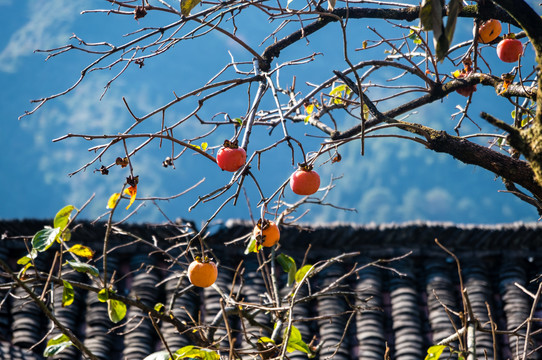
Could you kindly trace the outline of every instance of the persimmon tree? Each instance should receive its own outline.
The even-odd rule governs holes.
[[[399,141],[415,141],[430,150],[448,154],[460,161],[489,170],[501,178],[505,189],[540,210],[541,180],[537,110],[538,74],[536,70],[538,15],[525,1],[513,6],[503,2],[480,1],[465,5],[460,1],[453,1],[443,8],[440,2],[425,1],[421,9],[413,5],[364,1],[326,10],[318,3],[240,3],[183,1],[181,10],[179,4],[107,1],[112,7],[83,12],[135,17],[135,21],[166,15],[171,19],[170,23],[140,29],[128,35],[125,43],[89,42],[75,34],[69,45],[47,50],[48,58],[60,56],[67,52],[83,52],[93,56],[76,82],[64,91],[33,101],[37,105],[22,116],[31,115],[49,101],[73,91],[94,71],[115,70],[103,93],[130,67],[142,67],[155,56],[168,56],[168,51],[188,41],[204,41],[207,34],[218,33],[245,51],[242,59],[234,58],[200,87],[173,93],[170,100],[146,114],[135,114],[126,99],[126,110],[133,116],[133,124],[113,134],[66,134],[55,142],[74,137],[101,143],[91,148],[97,156],[70,175],[91,167],[98,167],[104,175],[114,166],[130,166],[128,185],[132,186],[138,175],[132,172],[132,162],[137,162],[137,153],[151,142],[171,143],[171,155],[164,160],[163,166],[172,166],[184,156],[195,151],[202,155],[202,161],[213,161],[223,139],[213,135],[228,127],[231,135],[227,143],[237,141],[248,157],[245,165],[221,188],[201,196],[196,206],[211,199],[225,197],[224,203],[237,201],[246,178],[258,185],[258,178],[250,168],[258,166],[262,154],[287,145],[291,150],[291,163],[310,165],[340,158],[340,146],[353,141],[360,141],[361,155],[365,153],[365,142],[374,138],[393,136]],[[318,34],[338,26],[343,36],[337,40],[344,54],[344,63],[330,65],[324,81],[315,81],[301,70],[321,54],[309,53],[299,58],[278,59],[280,54],[298,47]],[[468,97],[451,117],[459,119],[452,128],[434,128],[430,122],[404,120],[417,110],[437,101],[449,102],[448,95],[456,91]],[[520,39],[529,56],[534,49],[535,59],[523,56],[509,66],[507,74],[494,74],[491,69],[499,66],[491,57],[496,46],[507,32]],[[470,113],[475,86],[493,87],[496,97],[509,99],[514,118],[493,113],[488,109],[480,115]],[[452,43],[456,25],[468,21],[475,35],[491,18],[505,26],[489,43],[476,36],[457,44]],[[258,40],[264,45],[246,43],[243,34],[245,17],[251,18],[266,16],[271,25],[266,38]],[[246,109],[237,109],[235,114],[219,112],[211,119],[204,115],[211,112],[217,98],[237,97],[247,91]],[[354,40],[351,28],[362,19],[379,19],[389,27],[384,34],[370,26],[371,38]],[[249,147],[253,128],[263,126],[282,135],[281,139],[260,148],[254,140]],[[302,137],[295,136],[298,125],[304,123],[316,129],[321,142],[316,148]],[[260,193],[260,206],[265,209],[270,202],[280,204],[286,182],[272,193]],[[190,138],[179,137],[185,125],[200,124],[201,132]],[[478,133],[461,134],[460,129],[465,118],[473,121],[479,129]],[[180,119],[169,116],[176,108],[190,105],[193,109]],[[357,125],[341,126],[338,116],[357,119]],[[111,153],[122,154],[115,163],[101,163]],[[280,74],[296,74],[286,81]],[[148,132],[149,123],[156,123],[155,130]],[[300,91],[300,82],[308,84]]]
[[[174,166],[190,153],[200,156],[202,162],[218,162],[216,169],[230,171],[232,175],[221,187],[200,195],[193,208],[219,198],[220,204],[199,230],[194,232],[186,249],[187,257],[205,256],[208,251],[203,235],[214,218],[230,203],[242,206],[242,189],[249,181],[258,187],[261,230],[247,235],[247,252],[258,251],[264,239],[257,233],[265,231],[266,217],[281,226],[296,223],[292,215],[302,204],[325,205],[326,194],[341,183],[326,183],[313,195],[316,179],[311,175],[311,184],[298,184],[315,171],[315,165],[328,166],[341,160],[341,147],[352,142],[359,142],[361,158],[365,153],[366,142],[392,137],[396,141],[413,141],[430,151],[448,154],[459,161],[486,169],[502,179],[504,188],[542,213],[542,122],[541,106],[542,18],[523,0],[438,1],[425,0],[419,5],[367,0],[338,2],[334,0],[242,1],[157,0],[127,1],[104,0],[108,8],[83,11],[111,17],[131,17],[141,22],[140,28],[116,42],[86,40],[84,36],[74,35],[68,45],[43,51],[51,58],[74,52],[88,55],[89,60],[75,83],[58,93],[33,101],[35,106],[22,117],[32,115],[48,102],[72,92],[95,71],[114,70],[104,92],[131,67],[142,68],[156,56],[164,57],[188,41],[200,41],[204,47],[206,37],[218,34],[232,43],[244,53],[224,64],[222,69],[195,88],[184,88],[181,83],[169,100],[145,114],[138,114],[126,98],[123,103],[133,119],[129,127],[109,134],[68,133],[55,141],[76,138],[94,143],[91,149],[97,154],[72,174],[88,169],[98,169],[97,173],[106,175],[111,171],[125,171],[127,180],[109,200],[109,232],[115,210],[124,198],[129,198],[127,209],[138,199],[136,192],[149,174],[136,174],[133,169],[140,151],[151,144],[171,147],[171,155],[164,159],[163,167]],[[300,164],[295,180],[301,195],[296,203],[287,203],[283,197],[293,176],[268,193],[260,187],[261,178],[269,175],[257,173],[262,155],[280,147],[290,148],[291,158],[283,160],[285,164]],[[323,54],[307,52],[299,57],[289,56],[308,41],[332,28],[340,30],[334,44],[341,49],[343,62],[329,65],[329,72],[316,74],[302,71]],[[443,129],[413,116],[416,111],[437,102],[458,104],[458,112],[448,114],[456,122]],[[480,114],[471,111],[475,93],[482,87],[492,88],[492,98],[507,99],[513,115],[494,112],[491,98],[483,99],[488,108]],[[505,74],[496,74],[492,69],[502,66],[494,57],[497,45],[509,38],[521,40],[521,55],[501,48],[498,56],[510,62]],[[234,114],[215,110],[215,99],[237,98],[244,93],[243,107]],[[267,36],[260,39],[246,38],[252,29],[246,25],[252,18],[265,18],[269,23],[257,22]],[[261,147],[252,130],[265,126],[277,139]],[[359,38],[358,28],[368,18],[380,27],[369,27],[370,37]],[[282,333],[288,338],[294,334],[292,323],[281,324],[287,332],[276,331],[267,344],[274,343]],[[272,262],[279,261],[285,270],[294,268],[288,257],[277,257],[274,250],[268,254]],[[478,133],[462,134],[464,120],[477,124]],[[299,135],[298,127],[307,125],[319,141]],[[188,124],[200,130],[193,137],[184,137],[183,128]],[[311,267],[297,275],[302,283],[318,267]],[[172,115],[179,107],[191,109],[179,119]],[[142,21],[157,17],[161,23],[146,27]],[[54,234],[47,234],[47,239],[59,239],[66,224]],[[496,28],[487,30],[490,21],[502,25],[502,32]],[[355,119],[355,125],[343,126],[342,118]],[[270,298],[278,308],[281,300],[271,293]],[[105,300],[128,301],[113,294]],[[205,340],[199,339],[197,346],[210,346]],[[117,160],[107,163],[103,161],[112,155]],[[459,105],[455,92],[464,96]],[[107,281],[101,282],[107,294]],[[283,357],[288,346],[280,349]],[[232,135],[224,140],[224,132]],[[483,36],[478,35],[485,26]]]

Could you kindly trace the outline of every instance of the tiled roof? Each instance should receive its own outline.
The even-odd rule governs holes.
[[[497,347],[495,355],[491,333],[476,332],[478,358],[499,359],[513,358],[522,353],[525,326],[520,327],[530,313],[533,300],[520,287],[536,294],[539,282],[533,281],[542,271],[542,226],[537,224],[517,224],[482,226],[461,226],[450,224],[411,223],[361,226],[346,224],[315,226],[301,230],[292,227],[281,229],[280,252],[291,256],[299,263],[313,264],[345,253],[349,254],[311,278],[309,287],[301,287],[296,299],[301,299],[329,286],[339,285],[331,291],[337,296],[312,297],[310,301],[300,302],[294,307],[295,326],[299,329],[305,342],[321,345],[318,359],[383,359],[387,343],[392,360],[423,359],[429,346],[454,333],[459,320],[450,321],[449,312],[462,310],[459,280],[454,259],[434,243],[436,238],[459,258],[465,287],[474,313],[488,329],[488,306],[491,311],[491,318],[499,330],[516,329],[518,336],[496,334]],[[187,267],[177,266],[169,269],[165,257],[155,251],[154,244],[164,249],[175,258],[182,251],[173,245],[187,241],[174,226],[122,225],[123,230],[145,241],[136,241],[128,235],[113,235],[109,242],[108,273],[115,271],[116,289],[121,294],[139,298],[150,307],[159,302],[171,307],[174,315],[189,324],[194,320],[208,324],[216,320],[217,328],[213,338],[228,350],[228,335],[219,315],[221,294],[213,288],[199,289],[190,287],[186,277],[178,276]],[[60,321],[83,339],[86,346],[101,359],[142,359],[162,346],[152,323],[142,310],[130,306],[125,320],[119,327],[109,321],[105,304],[98,301],[95,294],[77,288],[74,304],[60,307],[62,292],[56,290],[51,307]],[[51,325],[36,305],[28,301],[23,289],[0,288],[0,359],[42,359],[44,342],[28,350],[41,340],[59,334],[56,329],[49,333]],[[247,303],[263,303],[266,284],[258,272],[259,264],[255,254],[245,255],[243,241],[233,241],[248,234],[252,226],[243,222],[230,222],[206,240],[215,258],[220,260],[218,286],[226,295],[230,293]],[[0,257],[16,269],[15,261],[27,253],[23,236],[31,236],[50,222],[34,221],[0,221]],[[270,336],[273,326],[269,313],[256,312],[252,321],[240,322],[238,317],[230,316],[228,323],[240,352],[261,336]],[[99,256],[103,244],[104,224],[81,223],[74,232],[71,241],[88,245],[97,251],[97,267],[101,268]],[[191,344],[189,334],[180,334],[172,324],[161,322],[156,324],[172,350]],[[530,350],[542,346],[541,324],[533,322]],[[77,359],[81,356],[76,348],[70,346],[54,359]],[[36,267],[47,271],[53,259],[40,253]],[[64,279],[85,283],[90,281],[83,273],[70,272]],[[287,276],[279,268],[279,285],[285,295],[288,291]],[[307,359],[305,354],[295,352],[288,355],[290,359]],[[362,266],[379,260],[401,258],[392,262],[383,261],[373,266]],[[534,318],[541,318],[542,305],[537,305]],[[339,281],[342,276],[354,269],[358,272]],[[539,359],[538,353],[534,352],[528,358]],[[235,271],[242,261],[241,273]],[[243,328],[248,336],[241,336]],[[9,282],[4,276],[0,281]]]

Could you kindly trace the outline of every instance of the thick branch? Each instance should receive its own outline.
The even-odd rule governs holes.
[[[542,186],[536,182],[533,170],[528,162],[516,159],[472,142],[466,139],[451,135],[443,131],[438,131],[419,125],[418,125],[423,132],[431,136],[426,140],[429,144],[428,148],[434,151],[450,154],[458,160],[465,163],[479,166],[496,174],[507,180],[517,184],[525,188],[538,198],[542,200]]]

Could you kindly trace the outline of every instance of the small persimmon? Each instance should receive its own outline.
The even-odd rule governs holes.
[[[218,166],[223,170],[231,172],[234,172],[241,168],[245,164],[246,158],[246,151],[242,148],[238,147],[237,140],[231,143],[229,140],[225,140],[223,147],[218,151],[216,159]]]
[[[501,40],[497,46],[497,54],[500,60],[504,62],[511,63],[518,61],[520,57],[523,53],[523,45],[520,40],[515,39],[514,34],[507,36],[502,40]]]
[[[319,174],[312,170],[312,166],[308,165],[301,164],[298,169],[291,175],[290,180],[290,186],[293,192],[299,195],[311,195],[315,193],[319,188],[320,184],[320,179]]]
[[[204,288],[210,286],[215,283],[218,275],[217,265],[212,261],[206,260],[208,261],[202,260],[198,257],[188,266],[188,276],[191,283],[195,286]]]
[[[264,220],[263,225],[261,220],[261,218],[257,224],[254,228],[253,232],[253,236],[257,239],[260,235],[262,240],[261,245],[265,247],[270,247],[274,245],[279,242],[280,236],[280,232],[278,227],[276,223],[270,220]]]
[[[482,24],[479,28],[479,34],[478,32],[480,42],[486,44],[491,42],[497,38],[500,34],[502,29],[501,22],[495,19],[490,19]]]

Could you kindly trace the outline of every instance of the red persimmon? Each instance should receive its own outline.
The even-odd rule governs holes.
[[[290,186],[293,192],[299,195],[310,195],[315,193],[319,189],[320,183],[320,179],[319,174],[312,170],[312,166],[300,166],[298,170],[293,173],[290,178]]]
[[[497,54],[500,59],[504,62],[510,63],[518,61],[520,56],[523,54],[523,44],[518,40],[514,38],[505,38],[498,43],[497,50]]]
[[[234,172],[241,168],[245,164],[246,158],[246,153],[244,149],[237,146],[237,142],[230,142],[226,140],[223,147],[218,151],[216,159],[218,166],[223,170],[231,172]]]

